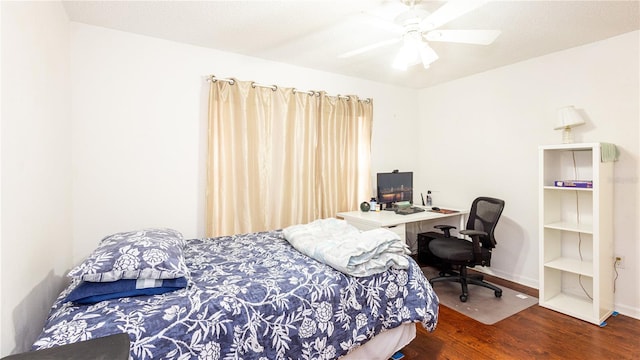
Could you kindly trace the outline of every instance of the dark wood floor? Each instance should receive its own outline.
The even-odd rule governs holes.
[[[440,305],[439,322],[435,331],[429,334],[421,325],[417,325],[417,337],[403,351],[406,360],[443,359],[640,359],[640,320],[622,315],[612,316],[606,321],[607,325],[600,327],[539,306],[535,305],[493,325],[485,325],[446,307]],[[532,296],[538,296],[537,290],[496,278],[487,276],[487,280]],[[471,287],[470,291],[482,291],[487,289]]]

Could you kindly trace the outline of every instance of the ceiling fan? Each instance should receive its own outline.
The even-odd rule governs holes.
[[[393,63],[393,67],[404,71],[410,66],[420,63],[427,69],[432,63],[438,59],[438,55],[429,45],[428,41],[439,42],[448,42],[485,45],[492,44],[500,34],[500,30],[459,30],[437,29],[441,26],[485,4],[488,0],[450,0],[431,14],[419,6],[422,0],[399,0],[405,6],[403,11],[395,17],[392,24],[378,24],[396,33],[401,34],[401,37],[378,42],[341,54],[339,58],[348,58],[382,47],[402,42],[402,46],[397,54]]]

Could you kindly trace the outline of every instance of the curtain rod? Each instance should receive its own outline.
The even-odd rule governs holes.
[[[210,75],[206,77],[208,82],[213,82],[220,81],[229,83],[231,85],[235,85],[236,80],[232,78],[219,78],[214,75]],[[274,91],[278,90],[278,85],[268,85],[252,82],[251,85],[254,89],[256,87],[268,88]],[[320,92],[311,90],[309,91],[304,91],[293,88],[293,93],[302,93],[307,94],[311,96],[320,96]],[[341,99],[350,100],[351,98],[350,96],[346,96],[337,94],[339,95],[333,96]],[[369,98],[360,100],[366,103],[370,102],[372,100]],[[328,95],[326,96],[333,97]]]

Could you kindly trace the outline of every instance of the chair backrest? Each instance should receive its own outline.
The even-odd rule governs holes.
[[[486,232],[488,236],[481,236],[480,239],[484,248],[492,249],[497,244],[494,235],[494,231],[505,205],[504,201],[499,199],[488,197],[478,197],[473,201],[467,222],[466,229],[471,230],[477,230]]]

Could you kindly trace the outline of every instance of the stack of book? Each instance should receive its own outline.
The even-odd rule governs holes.
[[[587,188],[592,188],[593,186],[593,181],[591,180],[558,180],[553,183],[557,187],[568,187]]]

